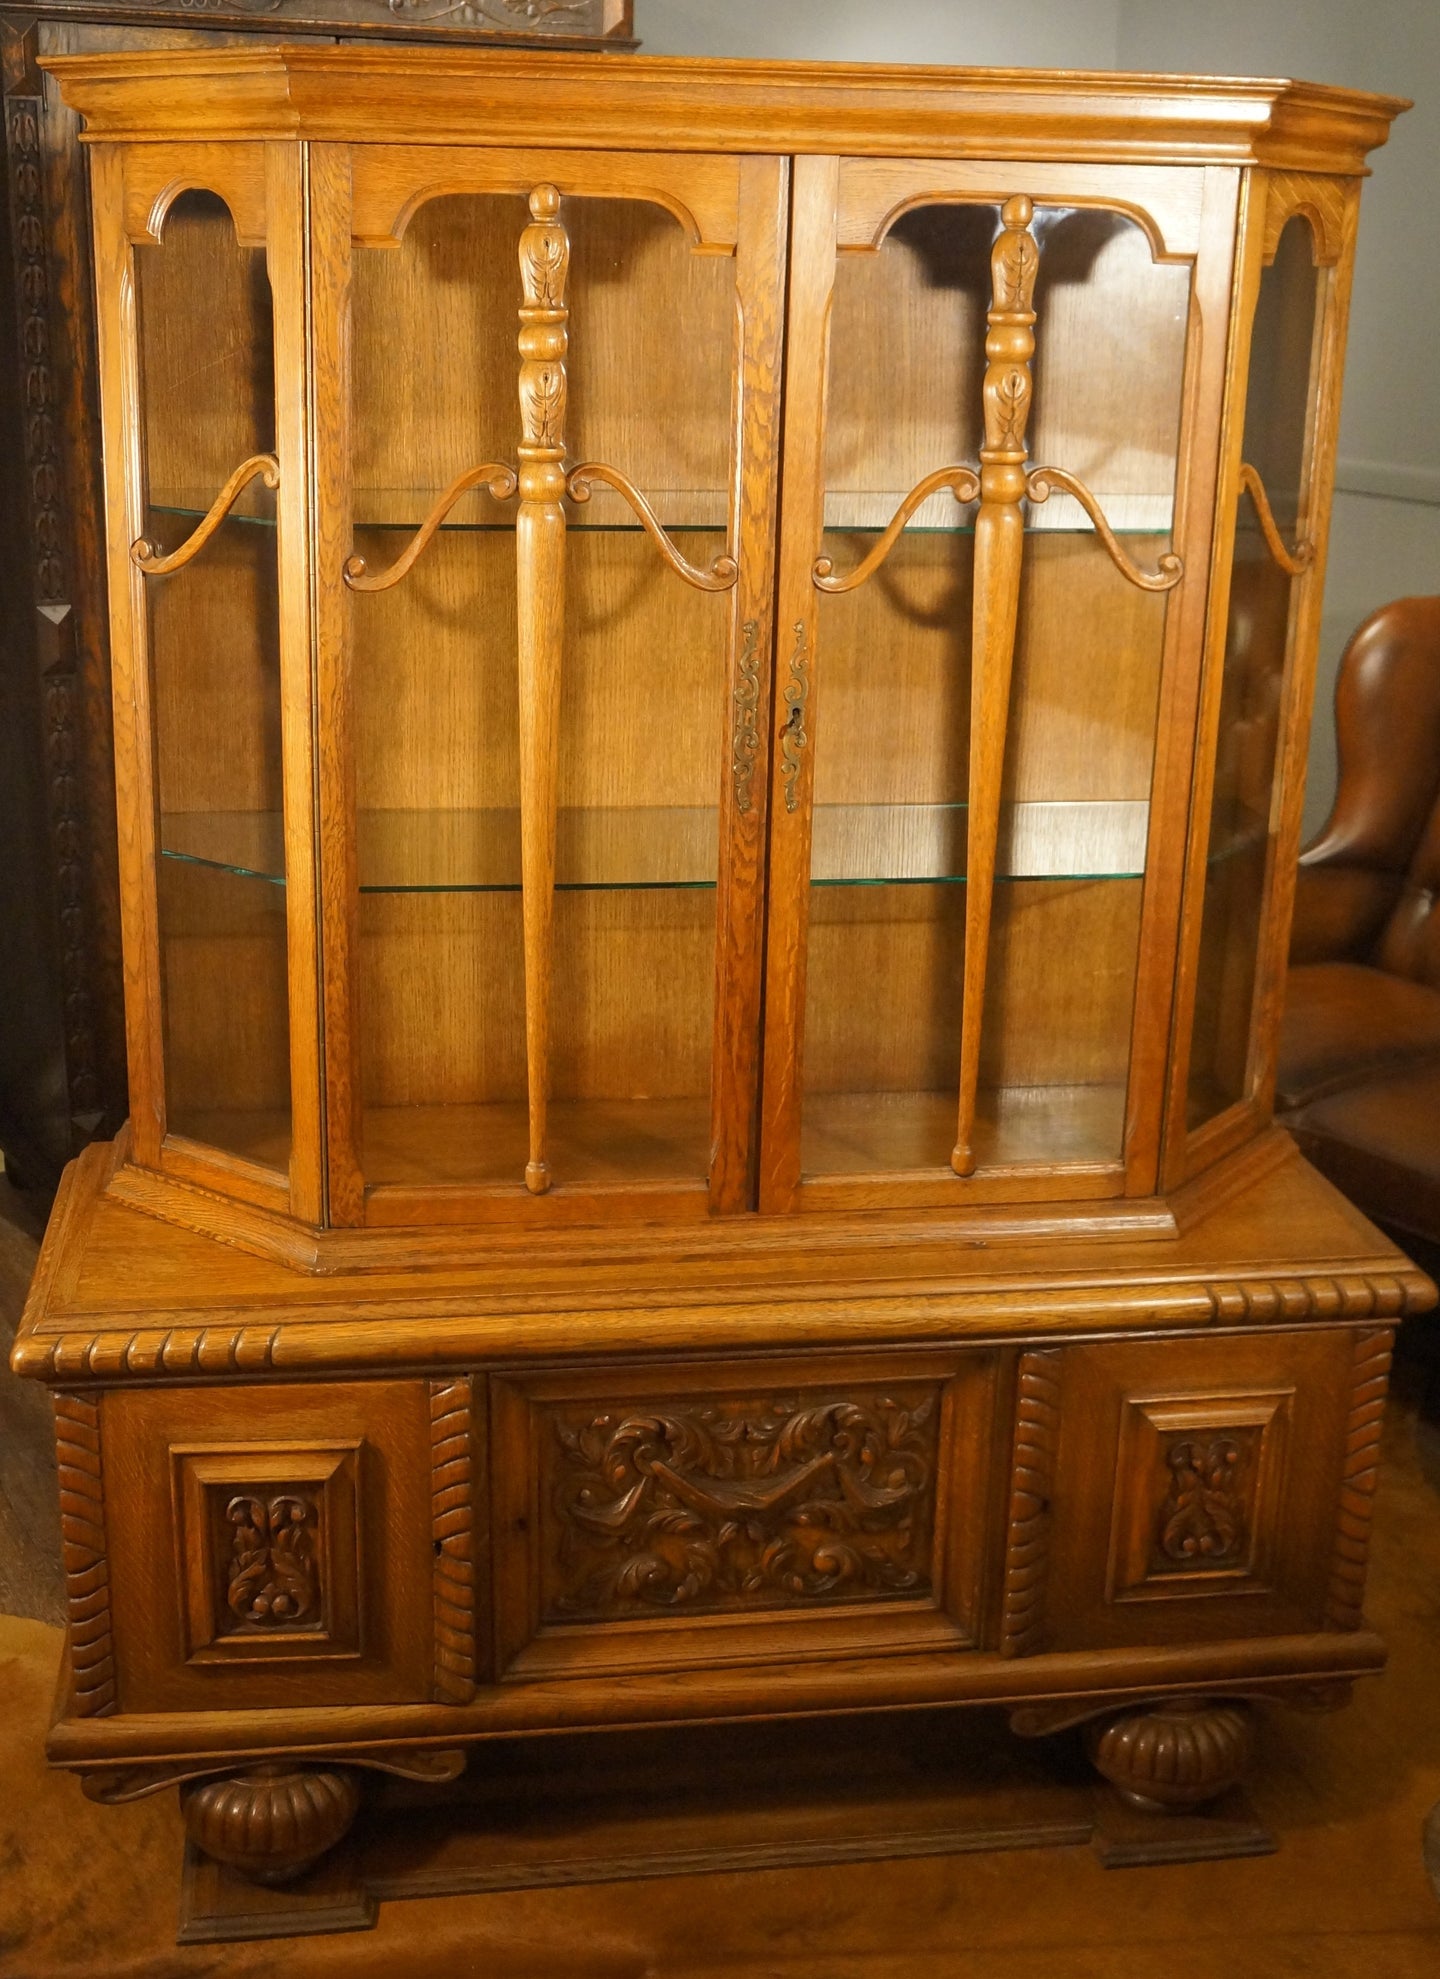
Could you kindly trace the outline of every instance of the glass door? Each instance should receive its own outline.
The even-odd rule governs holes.
[[[752,1181],[758,1011],[783,184],[778,162],[447,152],[441,188],[433,154],[355,152],[348,289],[316,290],[317,357],[332,333],[350,361],[346,425],[322,469],[322,531],[342,552],[332,645],[320,649],[347,743],[328,786],[327,857],[350,860],[326,939],[341,1022],[331,1080],[331,1208],[336,1221],[683,1215],[745,1207]]]
[[[1231,422],[1239,448],[1226,466],[1226,525],[1219,548],[1207,711],[1199,745],[1197,824],[1209,832],[1192,850],[1199,882],[1198,941],[1185,976],[1189,991],[1188,1052],[1177,1065],[1171,1112],[1174,1145],[1192,1171],[1215,1159],[1261,1124],[1270,1106],[1299,834],[1304,751],[1323,588],[1323,518],[1328,514],[1344,329],[1344,289],[1335,276],[1352,251],[1354,197],[1329,180],[1254,174],[1244,229],[1249,348],[1236,382],[1244,397]]]
[[[858,1206],[1119,1195],[1137,1123],[1159,1118],[1160,1075],[1138,1109],[1130,1073],[1137,1035],[1164,1029],[1166,986],[1142,935],[1147,913],[1175,915],[1177,901],[1151,874],[1157,805],[1183,833],[1184,788],[1156,745],[1162,692],[1185,668],[1184,572],[1209,523],[1185,504],[1190,477],[1213,471],[1214,413],[1185,419],[1200,176],[813,160],[796,165],[778,670],[762,1208]]]
[[[106,482],[133,1160],[310,1222],[322,1215],[316,993],[301,160],[295,148],[278,151],[267,173],[264,147],[201,145],[159,153],[144,144],[96,152],[94,190],[106,432]]]

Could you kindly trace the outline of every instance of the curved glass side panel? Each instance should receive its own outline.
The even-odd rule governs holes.
[[[209,540],[183,567],[146,577],[160,853],[157,881],[167,1130],[283,1172],[291,1149],[275,492],[257,470]],[[158,560],[181,548],[241,464],[273,452],[275,441],[272,309],[263,248],[240,246],[227,206],[213,194],[190,190],[176,199],[159,243],[135,249],[142,431],[149,546]]]
[[[1187,1125],[1193,1129],[1249,1096],[1250,1054],[1257,959],[1278,829],[1276,773],[1284,687],[1297,581],[1274,556],[1253,491],[1243,486],[1239,493],[1223,671],[1187,1099]],[[1258,479],[1283,544],[1294,547],[1305,520],[1313,353],[1319,318],[1320,282],[1310,224],[1298,215],[1284,227],[1273,262],[1262,270],[1251,339],[1242,458]]]

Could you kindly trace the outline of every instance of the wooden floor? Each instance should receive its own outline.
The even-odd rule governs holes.
[[[876,1979],[1168,1979],[1193,1972],[1221,1979],[1440,1979],[1440,1900],[1425,1871],[1421,1826],[1440,1796],[1440,1432],[1417,1411],[1418,1369],[1401,1361],[1400,1397],[1391,1413],[1368,1610],[1392,1646],[1388,1674],[1360,1688],[1350,1711],[1312,1720],[1282,1712],[1265,1722],[1251,1799],[1281,1842],[1273,1857],[1129,1871],[1104,1870],[1087,1846],[874,1862],[389,1902],[370,1933],[245,1945],[175,1947],[181,1833],[173,1793],[118,1809],[92,1806],[71,1779],[47,1772],[40,1752],[58,1665],[58,1545],[44,1393],[0,1376],[0,1611],[0,1973],[6,1979],[340,1979]],[[12,1326],[34,1253],[33,1223],[0,1178],[0,1318]]]

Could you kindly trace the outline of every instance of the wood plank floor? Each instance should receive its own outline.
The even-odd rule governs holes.
[[[1258,1814],[1279,1834],[1280,1851],[1270,1858],[1109,1872],[1083,1847],[725,1874],[387,1903],[371,1933],[245,1945],[175,1946],[181,1832],[173,1793],[117,1809],[87,1803],[73,1779],[47,1771],[41,1753],[59,1658],[57,1540],[46,1400],[41,1389],[0,1376],[0,1606],[0,1930],[3,1979],[454,1979],[807,1979],[1163,1979],[1197,1971],[1237,1979],[1436,1979],[1440,1972],[1440,1902],[1424,1868],[1421,1826],[1440,1793],[1440,1432],[1417,1411],[1415,1368],[1403,1366],[1390,1416],[1368,1612],[1392,1645],[1389,1672],[1359,1689],[1352,1709],[1321,1719],[1281,1713],[1265,1720],[1251,1792]],[[33,1220],[0,1180],[0,1316],[12,1326],[34,1252]]]

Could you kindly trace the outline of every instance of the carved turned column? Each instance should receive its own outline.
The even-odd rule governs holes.
[[[552,1177],[546,1156],[560,678],[564,612],[565,518],[561,502],[567,485],[563,468],[568,312],[563,301],[569,260],[569,240],[558,220],[561,199],[554,185],[542,184],[529,194],[532,223],[522,231],[519,254],[522,289],[519,395],[522,435],[518,450],[517,574],[521,832],[529,1132],[526,1185],[535,1194],[547,1191]]]
[[[1003,765],[1024,536],[1022,501],[1026,494],[1027,423],[1033,387],[1029,367],[1035,348],[1033,294],[1040,249],[1029,229],[1033,208],[1030,198],[1018,194],[1004,203],[1002,229],[991,254],[993,303],[987,315],[986,370],[983,386],[985,441],[980,450],[980,504],[975,523],[971,673],[971,719],[967,822],[966,915],[958,1120],[952,1168],[963,1177],[975,1169],[973,1137]]]

